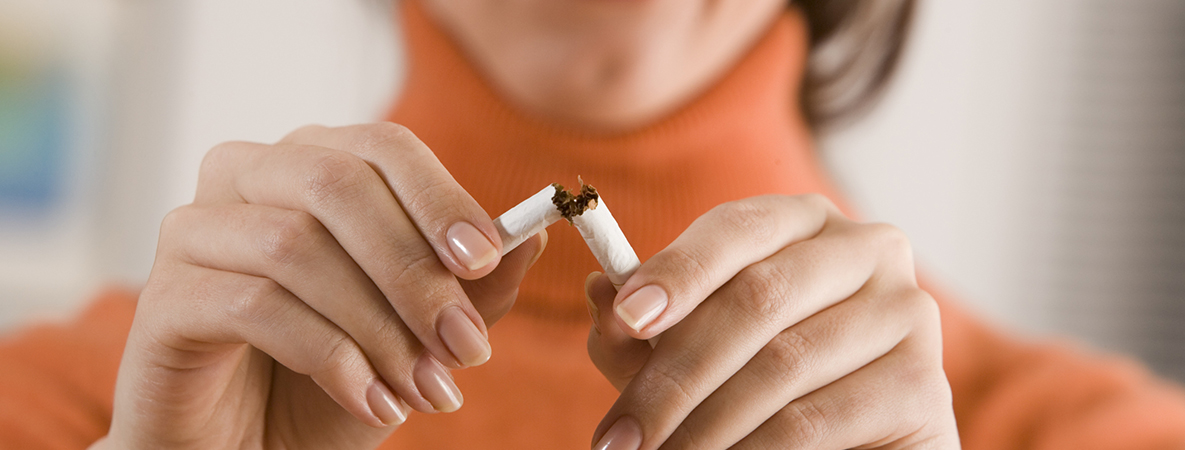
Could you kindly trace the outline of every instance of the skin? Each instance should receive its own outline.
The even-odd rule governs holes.
[[[470,269],[447,243],[455,223],[469,224],[501,246],[491,220],[414,135],[395,123],[335,128],[306,126],[273,145],[234,142],[210,150],[203,163],[195,201],[170,213],[162,225],[156,261],[138,305],[117,381],[114,416],[109,435],[93,448],[374,448],[404,419],[411,408],[426,413],[455,410],[460,404],[440,395],[448,370],[484,363],[484,359],[465,358],[444,342],[444,317],[458,317],[475,327],[484,341],[486,328],[510,309],[523,275],[542,251],[547,235],[537,235],[503,257]]]
[[[117,381],[114,417],[109,435],[92,448],[375,448],[413,411],[428,413],[456,410],[461,395],[445,396],[451,371],[482,363],[489,355],[485,331],[512,306],[519,282],[547,243],[543,233],[503,257],[475,258],[501,247],[491,220],[412,132],[393,123],[336,128],[305,126],[275,144],[227,143],[212,149],[203,162],[196,201],[171,213],[162,225],[156,262],[139,302]],[[587,348],[595,364],[621,394],[593,435],[594,448],[959,448],[949,389],[942,367],[940,322],[935,301],[917,286],[908,240],[895,227],[851,222],[821,195],[757,197],[724,204],[699,218],[670,246],[646,262],[617,293],[605,277],[594,273],[585,287],[593,320]],[[536,115],[573,126],[610,132],[638,128],[678,108],[727,70],[785,9],[782,0],[425,0],[425,5],[508,100]],[[638,325],[628,313],[632,298],[643,292],[666,299],[652,319]],[[472,329],[468,346],[456,344],[459,328]],[[455,245],[457,236],[470,236],[461,250]]]
[[[860,224],[847,219],[822,195],[756,197],[723,204],[697,219],[675,242],[649,260],[616,293],[605,275],[591,274],[585,287],[594,322],[587,344],[591,359],[621,394],[596,431],[594,442],[604,449],[602,439],[624,443],[610,448],[845,449],[849,448],[946,449],[959,447],[949,388],[941,363],[941,330],[936,302],[917,286],[909,243],[903,232],[886,224]],[[635,331],[615,308],[639,290],[663,290],[669,305],[655,320]],[[661,337],[653,348],[643,339]]]
[[[533,113],[580,128],[619,131],[638,127],[673,111],[726,71],[763,32],[784,8],[783,0],[429,0],[422,2],[437,21],[447,29],[506,98]]]

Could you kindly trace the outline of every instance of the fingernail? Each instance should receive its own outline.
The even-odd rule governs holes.
[[[534,265],[539,259],[542,255],[547,245],[549,237],[546,229],[539,232],[541,243],[537,251],[530,261],[528,265],[528,269],[534,266]]]
[[[601,333],[599,326],[599,309],[591,298],[590,291],[591,285],[600,274],[600,272],[595,272],[595,271],[587,275],[584,290],[585,296],[588,309],[593,326],[597,333]]]
[[[621,417],[614,424],[602,437],[598,443],[594,446],[594,450],[636,450],[641,447],[642,439],[642,433],[636,421],[629,417]]]
[[[375,379],[370,385],[367,391],[367,400],[372,412],[384,425],[389,426],[400,424],[407,420],[407,411],[402,404],[386,386],[380,379]]]
[[[418,363],[413,375],[416,386],[425,399],[429,401],[437,411],[446,413],[458,410],[463,402],[463,398],[449,373],[442,365],[429,355],[425,354]]]
[[[440,338],[458,361],[467,366],[478,366],[488,361],[492,352],[487,339],[463,310],[459,307],[454,306],[445,309],[441,314],[437,327]]]
[[[450,227],[446,234],[448,244],[458,260],[470,270],[478,270],[493,262],[498,256],[498,251],[488,238],[469,222],[457,222]]]
[[[639,289],[620,302],[615,308],[618,315],[626,324],[637,332],[652,322],[664,311],[668,304],[668,295],[662,287],[655,285],[649,285]]]

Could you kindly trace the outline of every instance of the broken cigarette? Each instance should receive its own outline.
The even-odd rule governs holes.
[[[585,184],[581,181],[580,192],[575,195],[565,190],[562,185],[554,184],[545,188],[509,210],[493,221],[503,243],[503,255],[511,251],[527,239],[561,219],[567,219],[580,233],[617,291],[642,264],[606,205],[594,187]],[[647,340],[652,348],[657,345],[660,335]]]
[[[503,254],[512,250],[528,238],[561,219],[566,219],[577,228],[596,258],[615,287],[619,289],[641,264],[639,259],[596,189],[582,182],[579,194],[572,194],[558,184],[548,186],[494,220],[494,224],[503,242]]]

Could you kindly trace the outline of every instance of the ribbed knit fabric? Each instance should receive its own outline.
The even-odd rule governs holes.
[[[578,174],[599,188],[643,260],[667,245],[696,217],[721,202],[760,194],[820,192],[839,200],[816,160],[794,97],[805,59],[805,27],[798,15],[787,13],[722,79],[671,116],[638,130],[618,135],[596,135],[553,125],[517,110],[500,98],[414,0],[404,0],[402,9],[412,65],[403,97],[390,118],[409,127],[436,152],[455,178],[494,216],[551,182],[575,183]],[[966,450],[1185,449],[1185,397],[1177,387],[1158,380],[1137,364],[1117,358],[1096,356],[1064,344],[1035,345],[1009,338],[985,326],[928,283],[922,285],[938,299],[942,314],[945,370],[950,380],[961,439]],[[581,292],[584,276],[598,267],[574,229],[554,225],[548,249],[523,285],[518,305],[490,331],[494,357],[484,366],[453,372],[466,400],[462,410],[448,414],[415,414],[380,448],[389,449],[587,449],[592,432],[617,395],[590,362],[584,348],[589,325]],[[136,292],[117,290],[104,294],[77,319],[64,325],[41,325],[0,339],[0,449],[79,449],[102,436],[110,423],[116,372],[135,308]]]

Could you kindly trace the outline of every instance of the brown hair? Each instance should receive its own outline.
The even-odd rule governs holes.
[[[811,127],[817,129],[849,119],[865,111],[880,97],[899,63],[915,9],[916,0],[790,0],[790,6],[801,8],[809,25],[810,41],[810,58],[800,94],[801,106]]]

